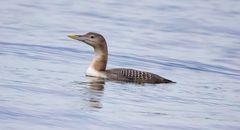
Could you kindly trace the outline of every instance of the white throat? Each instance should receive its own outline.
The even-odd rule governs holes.
[[[106,73],[105,71],[100,71],[95,68],[101,65],[99,64],[103,64],[101,62],[104,60],[102,59],[106,57],[102,56],[104,55],[102,51],[99,51],[97,48],[95,51],[95,55],[93,60],[89,67],[88,68],[86,72],[86,75],[89,76],[104,78],[107,78]]]
[[[103,78],[107,78],[106,73],[104,72],[98,71],[95,69],[90,65],[87,70],[86,73],[87,76],[98,77]]]

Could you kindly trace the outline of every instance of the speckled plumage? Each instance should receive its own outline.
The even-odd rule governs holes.
[[[173,81],[171,81],[155,74],[148,72],[141,71],[133,69],[121,68],[118,68],[114,69],[106,70],[106,74],[108,79],[113,80],[117,80],[129,82],[142,83],[173,83]]]

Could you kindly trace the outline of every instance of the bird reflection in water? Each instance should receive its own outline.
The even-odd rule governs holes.
[[[88,102],[85,104],[91,108],[102,108],[101,98],[102,98],[104,91],[105,80],[104,79],[100,79],[95,77],[86,77],[86,78],[85,82],[74,82],[75,85],[74,85],[80,92],[81,90],[82,95],[80,95],[84,98],[83,100]]]

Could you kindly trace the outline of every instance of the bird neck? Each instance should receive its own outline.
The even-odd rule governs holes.
[[[105,71],[106,69],[108,58],[108,52],[107,48],[102,49],[96,48],[94,48],[94,51],[95,55],[93,60],[90,66],[92,66],[95,70],[100,71]]]
[[[94,51],[95,55],[92,61],[92,62],[88,68],[87,73],[87,75],[92,76],[101,77],[105,77],[105,72],[107,64],[108,58],[108,52],[107,45],[105,42],[97,46],[94,46]]]

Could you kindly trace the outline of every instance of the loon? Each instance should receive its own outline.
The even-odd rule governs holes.
[[[85,43],[93,47],[95,55],[92,62],[88,68],[86,72],[86,76],[88,76],[102,78],[109,80],[122,81],[126,82],[141,83],[159,84],[160,83],[176,83],[172,81],[164,78],[158,75],[148,72],[141,71],[133,69],[124,68],[106,69],[108,58],[108,49],[106,41],[104,37],[100,34],[93,32],[89,32],[89,33],[82,35],[69,35],[67,36],[71,38]]]

